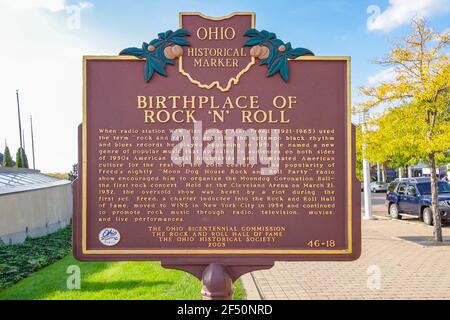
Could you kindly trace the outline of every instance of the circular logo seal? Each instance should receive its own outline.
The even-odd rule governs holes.
[[[99,232],[99,241],[104,245],[109,246],[113,246],[117,244],[120,240],[120,235],[119,231],[113,228],[105,228]]]

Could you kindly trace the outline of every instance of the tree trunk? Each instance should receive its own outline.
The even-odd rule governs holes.
[[[438,206],[438,183],[436,175],[436,168],[435,157],[434,153],[430,153],[428,157],[431,169],[431,186],[432,208],[434,224],[434,233],[433,231],[435,241],[442,242],[443,240],[442,234],[441,217]]]

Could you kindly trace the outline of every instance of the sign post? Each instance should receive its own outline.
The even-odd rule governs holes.
[[[119,56],[88,56],[83,58],[83,122],[79,129],[79,176],[75,185],[74,210],[74,256],[83,261],[113,260],[160,260],[163,267],[183,270],[192,274],[203,282],[202,294],[205,299],[231,299],[232,283],[245,273],[272,267],[275,261],[347,261],[357,259],[361,251],[360,198],[353,164],[355,160],[354,134],[350,119],[350,57],[315,57],[310,50],[296,47],[277,38],[274,33],[255,28],[255,13],[236,13],[220,18],[212,18],[199,13],[180,13],[180,29],[160,33],[157,38],[140,46],[123,49]]]

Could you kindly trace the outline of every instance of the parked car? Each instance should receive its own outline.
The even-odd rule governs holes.
[[[431,183],[430,178],[412,178],[410,179],[397,179],[388,185],[386,197],[386,203],[389,215],[394,219],[400,219],[404,216],[413,216],[423,220],[427,225],[432,225],[434,221],[431,206]],[[450,183],[443,181],[438,181],[438,204],[440,213],[443,221],[450,221]]]
[[[375,193],[378,192],[386,192],[387,190],[387,183],[383,182],[371,182],[370,187],[371,188],[371,192]]]

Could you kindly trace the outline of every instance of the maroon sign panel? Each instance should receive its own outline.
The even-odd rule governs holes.
[[[268,76],[271,67],[260,63],[265,57],[250,52],[263,49],[243,45],[249,38],[246,31],[255,27],[255,14],[240,13],[221,18],[210,18],[197,13],[181,13],[179,26],[189,32],[189,45],[182,45],[180,57],[169,56],[174,64],[165,66],[166,76],[161,75],[155,66],[144,58],[129,56],[84,56],[84,100],[82,129],[80,133],[79,153],[80,175],[75,187],[74,254],[80,260],[175,260],[212,262],[248,260],[272,262],[278,260],[355,260],[360,254],[360,215],[359,192],[354,170],[354,137],[350,120],[350,57],[303,56],[289,60],[279,73]],[[290,48],[286,42],[279,50],[289,52]],[[155,46],[142,49],[158,51],[158,41]],[[148,71],[155,72],[148,80]]]

